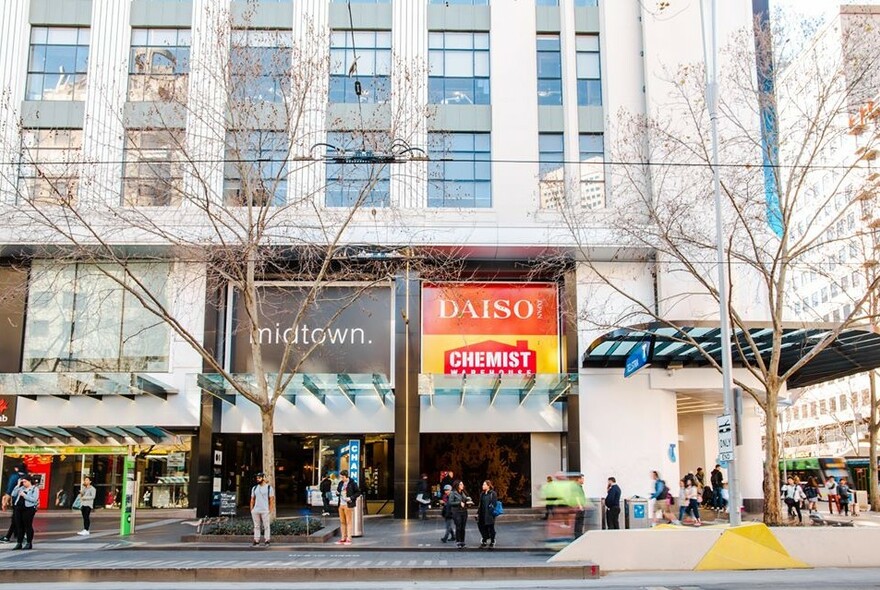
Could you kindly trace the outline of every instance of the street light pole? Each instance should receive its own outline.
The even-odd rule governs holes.
[[[718,151],[717,100],[717,0],[709,0],[709,9],[708,36],[705,14],[705,0],[701,4],[704,57],[706,72],[706,91],[711,130],[711,143],[716,235],[716,247],[719,301],[722,379],[724,412],[731,416],[732,425],[737,422],[731,371],[732,361],[730,326],[723,231]],[[733,428],[732,458],[728,463],[728,480],[730,504],[729,517],[731,526],[741,525],[741,502],[736,465],[736,447],[739,442],[736,438],[736,428]]]

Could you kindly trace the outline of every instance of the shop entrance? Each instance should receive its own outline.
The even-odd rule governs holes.
[[[420,446],[421,450],[420,459],[421,471],[428,474],[429,481],[435,493],[439,493],[439,481],[446,471],[453,470],[455,479],[462,479],[472,498],[479,495],[481,483],[486,479],[491,479],[499,496],[506,506],[531,506],[531,474],[530,433],[439,433],[421,435]]]
[[[360,443],[360,477],[358,482],[368,500],[385,500],[390,498],[393,460],[393,438],[389,435],[275,435],[275,485],[277,507],[287,510],[321,506],[320,500],[316,499],[312,490],[316,490],[324,473],[329,474],[335,487],[341,469],[350,470],[349,443],[353,439]],[[254,475],[263,469],[260,435],[226,435],[219,436],[220,447],[224,450],[222,491],[236,491],[239,506],[247,506],[255,480]]]

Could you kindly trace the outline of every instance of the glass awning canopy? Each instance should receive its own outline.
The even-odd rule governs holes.
[[[51,447],[64,446],[101,445],[127,445],[158,444],[173,439],[174,435],[162,428],[155,426],[140,425],[134,426],[0,426],[0,442],[9,445],[42,445]]]
[[[177,389],[161,381],[151,374],[135,373],[89,372],[48,372],[44,373],[0,373],[0,395],[16,396],[34,400],[41,396],[52,396],[68,400],[75,397],[88,397],[99,401],[105,396],[117,396],[133,399],[139,395],[149,395],[166,400],[168,395],[177,393]]]
[[[635,347],[646,341],[650,343],[647,363],[654,367],[666,368],[711,367],[707,354],[720,364],[722,347],[719,324],[694,323],[675,328],[662,323],[641,324],[608,332],[594,341],[582,357],[582,368],[624,368],[628,357]],[[868,329],[852,327],[842,330],[832,344],[827,347],[792,375],[788,382],[789,388],[804,387],[855,374],[880,367],[880,335]],[[823,323],[805,325],[793,324],[783,325],[779,374],[785,373],[812,350],[814,346],[832,331],[839,328],[839,324]],[[756,323],[748,328],[748,337],[755,343],[754,347],[749,346],[746,333],[742,328],[733,329],[731,337],[737,344],[731,344],[734,366],[755,366],[757,354],[768,362],[772,346],[773,330],[768,323]]]
[[[498,375],[482,374],[463,374],[459,375],[441,374],[419,374],[419,394],[433,403],[433,396],[458,396],[461,402],[469,395],[487,396],[491,406],[499,396],[517,396],[521,406],[529,397],[543,397],[551,404],[565,400],[567,396],[577,393],[578,374],[561,373],[563,374],[502,374]]]
[[[325,405],[328,396],[342,396],[354,404],[358,396],[367,396],[378,397],[384,406],[389,399],[393,400],[392,387],[385,375],[376,373],[359,374],[353,373],[298,373],[282,376],[290,379],[281,396],[294,405],[298,396],[312,396]],[[219,373],[204,373],[196,375],[199,387],[226,402],[235,405],[239,390]],[[241,373],[231,375],[237,386],[256,390],[256,380],[253,373]],[[277,378],[277,373],[268,373],[267,380],[271,390]]]

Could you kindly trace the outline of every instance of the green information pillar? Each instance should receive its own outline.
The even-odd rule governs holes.
[[[126,536],[133,533],[135,524],[135,457],[125,456],[123,466],[123,489],[121,503],[120,536]]]

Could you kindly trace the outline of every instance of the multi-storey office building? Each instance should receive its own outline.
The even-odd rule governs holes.
[[[606,476],[616,474],[627,493],[648,494],[650,468],[673,473],[715,462],[719,379],[713,369],[652,367],[624,380],[619,349],[611,343],[581,358],[601,333],[578,320],[609,304],[590,287],[590,274],[572,257],[564,274],[535,272],[531,261],[549,250],[567,252],[573,239],[557,209],[560,199],[575,203],[587,229],[589,251],[636,294],[662,310],[693,288],[643,256],[616,257],[601,215],[615,204],[606,147],[613,139],[617,111],[654,115],[665,112],[670,101],[666,68],[703,59],[698,7],[672,12],[640,2],[379,0],[372,2],[313,0],[8,0],[0,58],[3,202],[9,213],[2,240],[7,247],[3,380],[7,422],[0,429],[7,462],[25,460],[41,479],[51,504],[89,472],[108,502],[120,484],[121,456],[136,454],[141,507],[186,507],[208,512],[214,492],[246,490],[259,463],[260,412],[228,389],[186,339],[144,310],[142,301],[84,260],[59,266],[72,241],[25,222],[39,209],[97,202],[109,216],[139,217],[140,226],[100,235],[137,265],[117,279],[143,281],[226,370],[253,375],[248,349],[257,338],[278,370],[284,342],[320,343],[314,358],[300,371],[275,412],[279,504],[300,505],[321,472],[359,463],[368,498],[404,514],[418,473],[454,470],[473,486],[491,476],[512,506],[538,503],[537,485],[559,468],[584,470],[590,495],[601,496]],[[353,246],[344,261],[445,251],[457,272],[442,284],[423,279],[417,272],[399,272],[366,290],[353,306],[293,320],[283,312],[297,306],[297,285],[264,278],[263,293],[279,312],[248,340],[240,296],[209,275],[207,263],[185,258],[161,237],[201,231],[186,209],[203,195],[206,209],[216,202],[245,216],[255,208],[279,212],[272,247],[302,248],[314,218],[337,220],[358,203],[342,242]],[[742,451],[744,497],[761,497],[760,420],[747,402]],[[389,150],[397,138],[429,155],[377,170],[332,154]],[[723,34],[751,23],[751,7],[728,5],[719,19]],[[712,316],[712,307],[696,301],[687,308],[694,319]],[[295,121],[286,105],[294,89],[303,99]],[[36,247],[58,241],[55,258]],[[363,282],[334,286],[343,297]],[[24,201],[32,214],[19,216]]]
[[[878,176],[875,172],[877,132],[875,102],[878,86],[872,75],[856,82],[847,119],[836,122],[834,135],[816,159],[817,173],[812,176],[802,208],[792,225],[794,236],[822,232],[813,264],[800,269],[794,274],[791,286],[795,313],[818,322],[837,323],[850,316],[857,301],[876,277],[878,222],[875,183]],[[837,379],[793,393],[794,403],[781,414],[781,443],[789,458],[844,457],[867,456],[868,427],[872,406],[868,372]],[[808,67],[816,47],[829,60],[858,59],[858,50],[871,45],[869,41],[852,42],[848,29],[852,24],[875,23],[879,13],[876,6],[841,6],[838,14],[812,39],[812,45],[792,66],[792,70]],[[861,314],[876,325],[877,301],[875,294]],[[866,490],[866,469],[861,469],[856,486]]]

